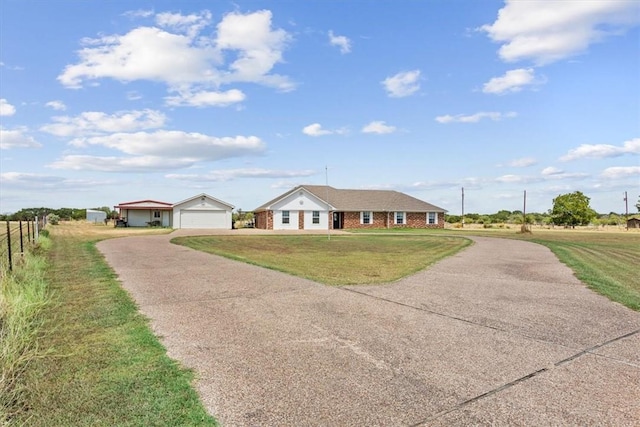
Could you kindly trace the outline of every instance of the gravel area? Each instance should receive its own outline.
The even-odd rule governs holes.
[[[640,315],[587,289],[547,248],[527,242],[474,237],[474,245],[418,274],[387,285],[336,288],[170,244],[169,240],[177,235],[205,233],[200,230],[181,230],[165,236],[141,236],[101,241],[98,246],[167,348],[169,355],[197,372],[196,386],[207,409],[225,426],[317,426],[586,425],[638,426],[640,421]],[[234,230],[225,233],[249,233],[253,231]]]

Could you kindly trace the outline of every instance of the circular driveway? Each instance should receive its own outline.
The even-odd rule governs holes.
[[[203,234],[197,230],[184,230],[163,236],[139,236],[101,241],[98,246],[167,348],[169,355],[197,372],[196,387],[206,407],[224,426],[419,426],[484,425],[591,425],[640,426],[640,315],[587,289],[546,247],[522,241],[473,237],[474,245],[420,273],[387,285],[333,287],[171,244],[169,240],[179,234]]]

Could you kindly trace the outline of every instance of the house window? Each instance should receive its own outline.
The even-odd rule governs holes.
[[[372,224],[372,222],[373,216],[371,211],[364,211],[362,212],[361,213],[361,224]]]
[[[320,224],[320,212],[318,211],[313,211],[312,214],[312,223],[315,224]]]
[[[437,222],[437,213],[435,212],[428,212],[427,215],[427,223],[430,224],[436,224]]]
[[[154,219],[160,219],[161,217],[161,215],[159,210],[155,210],[154,212],[153,210],[153,215]]]
[[[395,215],[395,223],[401,225],[401,224],[405,224],[405,212],[396,212]]]
[[[290,211],[282,211],[282,224],[289,224],[290,222]]]

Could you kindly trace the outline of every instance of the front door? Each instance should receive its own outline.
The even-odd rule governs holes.
[[[333,212],[333,229],[341,229],[343,228],[344,214],[343,212]]]

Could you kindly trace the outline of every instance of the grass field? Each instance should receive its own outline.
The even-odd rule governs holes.
[[[452,237],[424,236],[383,236],[349,235],[332,236],[329,241],[326,236],[315,235],[273,236],[214,236],[182,237],[174,238],[172,242],[207,252],[281,271],[323,283],[333,285],[384,283],[393,281],[423,269],[437,261],[453,254],[469,244],[470,240]]]
[[[50,267],[45,276],[53,301],[44,311],[46,336],[38,342],[45,356],[35,360],[22,380],[29,388],[28,410],[20,413],[13,420],[15,425],[60,426],[143,426],[162,425],[199,426],[216,425],[215,421],[207,414],[191,384],[194,375],[167,357],[165,350],[151,331],[147,319],[138,313],[137,307],[118,282],[115,275],[95,247],[95,241],[105,238],[146,233],[165,233],[169,230],[123,229],[77,222],[48,227],[53,245],[48,254]]]

